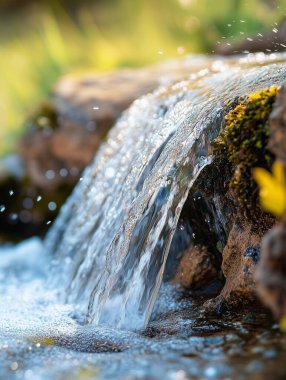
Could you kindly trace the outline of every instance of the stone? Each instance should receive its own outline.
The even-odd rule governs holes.
[[[265,235],[262,241],[262,246],[261,259],[256,269],[255,277],[258,285],[257,290],[260,297],[264,304],[272,310],[276,318],[281,318],[286,315],[286,218],[282,222],[276,226]]]
[[[243,304],[243,307],[255,304],[262,308],[256,293],[256,281],[254,275],[255,270],[260,257],[260,246],[262,237],[275,224],[275,218],[265,213],[258,207],[250,210],[241,205],[235,194],[229,186],[231,175],[229,164],[227,160],[215,157],[212,163],[202,170],[194,184],[193,189],[189,195],[182,212],[180,224],[184,224],[185,219],[192,227],[191,231],[193,238],[192,242],[181,258],[174,280],[193,292],[199,287],[206,287],[204,295],[207,300],[204,308],[209,312],[219,312],[223,309],[238,310]],[[215,285],[216,293],[212,293]],[[216,285],[220,282],[221,286]]]
[[[49,100],[42,103],[30,116],[27,121],[27,130],[19,144],[20,152],[23,157],[28,175],[33,185],[44,190],[55,191],[65,184],[72,188],[78,180],[82,171],[92,160],[96,151],[112,126],[124,110],[136,99],[160,86],[181,80],[191,73],[199,70],[202,64],[202,58],[189,60],[178,60],[162,63],[141,69],[124,69],[109,73],[97,74],[93,73],[77,75],[70,75],[62,78],[55,87]],[[212,61],[208,61],[204,65],[210,65]]]
[[[197,245],[198,246],[191,247],[184,253],[182,258],[180,261],[174,280],[175,282],[181,284],[185,288],[189,289],[193,289],[202,288],[214,282],[218,277],[218,272],[213,264],[212,259],[212,255],[210,254],[205,246]]]

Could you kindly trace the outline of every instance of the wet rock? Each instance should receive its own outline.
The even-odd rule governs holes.
[[[285,219],[266,234],[262,241],[262,250],[261,259],[256,271],[256,278],[258,285],[257,289],[261,299],[267,307],[270,307],[276,317],[280,318],[286,314],[286,221]]]
[[[256,293],[256,284],[254,276],[255,269],[260,257],[260,247],[262,236],[275,224],[275,219],[269,215],[262,212],[258,207],[250,210],[241,206],[234,192],[229,187],[231,173],[229,163],[223,159],[215,158],[213,162],[201,172],[185,204],[181,217],[189,219],[192,226],[193,239],[192,246],[181,259],[175,279],[188,289],[195,290],[198,284],[204,286],[221,281],[222,286],[217,287],[216,297],[211,293],[212,289],[209,286],[210,293],[203,294],[207,298],[212,298],[204,305],[209,312],[220,312],[222,308],[235,309],[252,304],[260,305]]]
[[[217,258],[217,267],[219,266],[225,282],[223,288],[216,298],[207,302],[206,306],[209,311],[220,312],[223,307],[233,309],[250,304],[259,303],[256,292],[256,282],[254,276],[255,269],[260,257],[260,250],[261,240],[264,235],[276,222],[275,218],[263,212],[258,203],[257,186],[252,177],[252,168],[258,166],[269,168],[274,159],[273,154],[268,150],[269,132],[270,128],[269,119],[278,89],[261,91],[251,95],[246,99],[238,99],[228,106],[225,113],[225,128],[213,142],[215,158],[207,170],[202,172],[196,183],[196,190],[199,195],[193,194],[189,196],[188,206],[191,223],[195,230],[195,244],[207,244],[209,252]]]
[[[229,305],[234,306],[244,304],[251,301],[256,301],[254,274],[255,267],[260,254],[260,241],[262,236],[262,232],[254,231],[253,226],[249,223],[244,223],[244,226],[238,223],[242,221],[236,221],[233,226],[228,236],[227,243],[223,250],[222,270],[226,280],[225,285],[221,293],[224,299]]]
[[[215,266],[212,261],[212,255],[208,251],[208,249],[204,246],[196,245],[198,246],[191,247],[184,253],[179,265],[177,272],[175,276],[174,281],[180,283],[183,287],[195,289],[204,287],[214,282],[218,277],[218,272]]]
[[[91,161],[100,144],[115,121],[126,108],[136,99],[142,95],[153,90],[161,84],[171,83],[183,78],[200,67],[201,60],[194,60],[189,66],[186,61],[164,63],[143,69],[123,70],[105,74],[86,74],[77,76],[72,75],[62,78],[56,86],[50,99],[39,106],[29,118],[27,122],[27,131],[20,143],[20,151],[24,159],[28,175],[32,183],[41,189],[54,191],[63,185],[73,186],[79,178],[82,171]]]

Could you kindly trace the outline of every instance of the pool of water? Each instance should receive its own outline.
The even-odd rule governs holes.
[[[194,298],[175,285],[165,283],[162,288],[148,327],[141,331],[133,332],[101,326],[83,325],[81,314],[74,305],[58,304],[56,291],[46,286],[46,278],[49,259],[44,252],[40,239],[31,239],[15,247],[1,247],[0,255],[0,379],[63,380],[96,379],[145,380],[226,379],[286,379],[286,336],[279,331],[278,325],[273,322],[269,315],[253,310],[241,315],[227,313],[220,316],[206,316],[200,299]]]

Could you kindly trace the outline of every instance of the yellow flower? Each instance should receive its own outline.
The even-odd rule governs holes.
[[[286,180],[285,175],[284,168],[281,162],[276,161],[272,168],[273,175],[264,169],[260,168],[254,168],[253,173],[254,178],[258,184],[260,189],[259,193],[261,206],[262,206],[264,210],[270,212],[275,215],[279,217],[283,216],[286,212]]]

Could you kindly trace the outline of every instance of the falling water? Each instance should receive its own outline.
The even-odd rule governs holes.
[[[129,329],[140,329],[147,323],[162,280],[162,276],[169,250],[182,208],[193,182],[202,169],[212,161],[210,142],[218,133],[223,125],[224,103],[235,98],[286,81],[285,55],[267,56],[260,54],[231,60],[214,60],[208,63],[208,68],[193,74],[181,82],[168,87],[162,87],[136,101],[117,123],[96,156],[92,165],[88,168],[47,237],[46,242],[48,249],[54,256],[53,280],[62,291],[62,295],[67,302],[76,304],[86,312],[88,323],[103,324]]]

